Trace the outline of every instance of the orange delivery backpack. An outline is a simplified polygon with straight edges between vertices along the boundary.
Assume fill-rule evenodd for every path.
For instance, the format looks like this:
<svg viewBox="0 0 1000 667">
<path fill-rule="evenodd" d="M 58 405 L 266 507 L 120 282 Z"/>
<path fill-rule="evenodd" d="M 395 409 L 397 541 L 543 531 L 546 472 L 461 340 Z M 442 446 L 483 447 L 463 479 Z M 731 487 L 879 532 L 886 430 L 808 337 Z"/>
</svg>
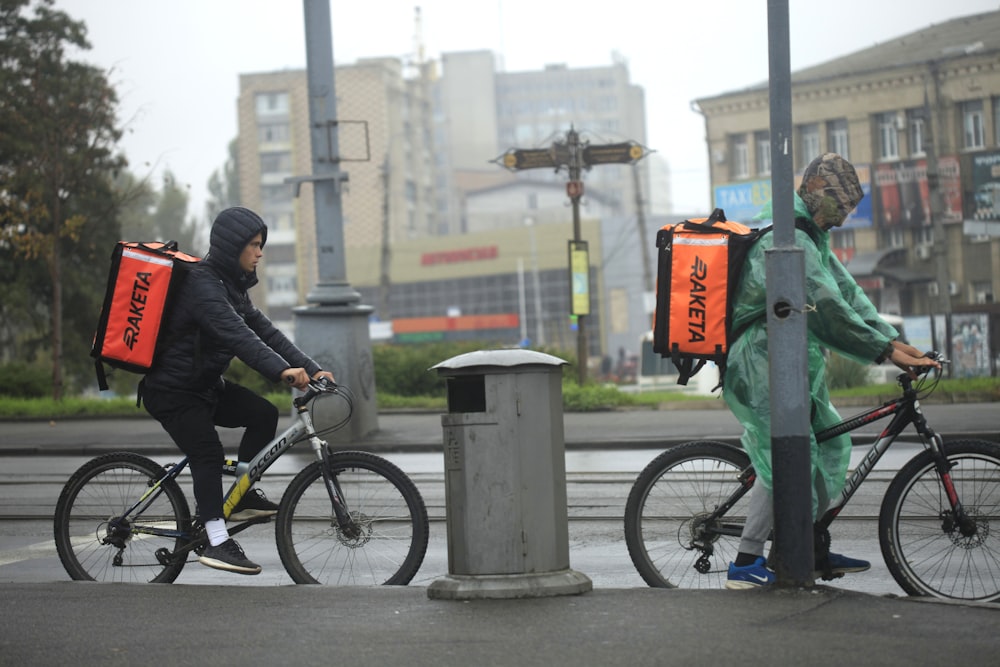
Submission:
<svg viewBox="0 0 1000 667">
<path fill-rule="evenodd" d="M 727 220 L 722 209 L 716 208 L 708 218 L 700 218 L 667 225 L 658 230 L 656 238 L 657 265 L 656 305 L 653 321 L 653 351 L 670 358 L 678 372 L 677 384 L 684 385 L 710 360 L 720 368 L 720 387 L 730 344 L 735 340 L 732 329 L 732 302 L 746 255 L 753 243 L 771 227 L 756 230 L 737 222 Z"/>
<path fill-rule="evenodd" d="M 734 299 L 748 252 L 757 240 L 773 230 L 773 225 L 754 229 L 738 222 L 727 220 L 723 209 L 715 208 L 709 217 L 689 220 L 664 226 L 656 233 L 657 271 L 656 303 L 653 321 L 653 351 L 671 359 L 678 372 L 677 384 L 684 385 L 710 360 L 719 368 L 719 381 L 713 391 L 722 387 L 728 352 L 733 342 L 742 334 L 745 327 L 734 330 L 732 324 Z M 803 220 L 796 219 L 795 227 L 806 232 L 816 244 L 815 230 Z"/>
<path fill-rule="evenodd" d="M 104 364 L 135 373 L 147 373 L 153 365 L 157 351 L 167 342 L 161 334 L 166 316 L 187 273 L 199 262 L 199 258 L 179 251 L 177 242 L 133 242 L 119 241 L 113 249 L 106 293 L 91 351 L 100 389 L 105 391 L 108 387 Z"/>
</svg>

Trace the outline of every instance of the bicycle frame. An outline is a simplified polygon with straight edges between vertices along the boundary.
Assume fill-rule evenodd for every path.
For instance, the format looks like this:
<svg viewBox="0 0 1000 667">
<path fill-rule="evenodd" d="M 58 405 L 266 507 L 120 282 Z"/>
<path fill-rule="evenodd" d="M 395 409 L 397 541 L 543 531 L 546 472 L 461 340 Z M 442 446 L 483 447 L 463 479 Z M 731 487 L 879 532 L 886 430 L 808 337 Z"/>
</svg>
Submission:
<svg viewBox="0 0 1000 667">
<path fill-rule="evenodd" d="M 847 480 L 839 497 L 816 523 L 820 529 L 827 529 L 843 509 L 888 449 L 909 424 L 913 424 L 924 446 L 932 451 L 937 462 L 937 468 L 957 523 L 963 535 L 968 536 L 974 527 L 965 515 L 951 479 L 950 466 L 945 455 L 942 437 L 928 426 L 910 377 L 904 374 L 898 377 L 903 389 L 903 395 L 838 423 L 816 434 L 817 442 L 823 442 L 890 416 L 892 420 L 883 430 Z M 754 469 L 750 466 L 739 474 L 740 488 L 706 517 L 702 524 L 713 534 L 739 537 L 742 533 L 742 525 L 717 523 L 752 487 L 757 478 Z M 696 544 L 692 546 L 704 549 L 704 545 Z"/>
<path fill-rule="evenodd" d="M 328 465 L 329 450 L 326 442 L 316 435 L 308 403 L 317 394 L 311 391 L 294 401 L 296 418 L 294 423 L 273 439 L 250 462 L 239 462 L 234 467 L 230 461 L 224 462 L 224 471 L 237 477 L 224 498 L 224 518 L 228 518 L 244 495 L 291 446 L 307 438 L 318 459 L 326 463 L 323 467 L 323 474 L 334 512 L 341 529 L 350 536 L 352 523 L 339 486 Z M 134 524 L 134 517 L 139 517 L 159 494 L 166 480 L 176 479 L 188 464 L 188 458 L 184 457 L 178 463 L 167 466 L 166 474 L 155 483 L 141 498 L 119 517 L 112 521 L 112 528 L 120 528 L 131 533 L 190 539 L 193 535 L 187 531 Z M 251 525 L 270 520 L 270 516 L 241 522 L 229 530 L 230 534 L 237 534 Z M 186 553 L 199 546 L 199 542 L 193 542 L 175 552 L 174 556 Z M 113 525 L 119 521 L 125 521 L 121 526 Z M 128 526 L 130 516 L 133 522 Z"/>
</svg>

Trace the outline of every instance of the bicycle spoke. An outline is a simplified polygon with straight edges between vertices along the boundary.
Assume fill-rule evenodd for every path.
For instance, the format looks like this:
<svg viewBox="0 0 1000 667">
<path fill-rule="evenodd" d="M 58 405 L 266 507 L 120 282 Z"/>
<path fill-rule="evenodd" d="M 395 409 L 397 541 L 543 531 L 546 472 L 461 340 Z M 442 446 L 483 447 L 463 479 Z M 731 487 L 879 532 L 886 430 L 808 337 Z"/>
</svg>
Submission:
<svg viewBox="0 0 1000 667">
<path fill-rule="evenodd" d="M 320 583 L 336 585 L 367 585 L 387 583 L 407 583 L 416 572 L 423 558 L 429 535 L 425 508 L 415 486 L 398 468 L 373 455 L 353 453 L 333 457 L 332 462 L 352 524 L 345 529 L 339 527 L 318 463 L 303 471 L 290 485 L 279 512 L 277 531 L 280 556 L 293 579 L 299 583 Z"/>
</svg>

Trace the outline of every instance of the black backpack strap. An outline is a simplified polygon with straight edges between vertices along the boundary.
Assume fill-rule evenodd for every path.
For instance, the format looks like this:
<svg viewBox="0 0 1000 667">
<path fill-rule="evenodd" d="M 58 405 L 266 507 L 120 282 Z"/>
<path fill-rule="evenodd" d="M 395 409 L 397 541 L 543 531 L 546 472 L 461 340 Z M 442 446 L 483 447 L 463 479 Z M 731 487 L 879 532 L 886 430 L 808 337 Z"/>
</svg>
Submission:
<svg viewBox="0 0 1000 667">
<path fill-rule="evenodd" d="M 726 216 L 722 208 L 715 208 L 709 216 L 705 223 L 705 224 L 710 225 L 714 224 L 716 222 L 726 222 L 727 220 Z"/>
<path fill-rule="evenodd" d="M 699 372 L 706 362 L 706 358 L 699 358 L 695 359 L 688 357 L 682 359 L 675 342 L 670 351 L 670 357 L 673 364 L 678 371 L 678 377 L 677 384 L 682 385 L 687 385 L 689 379 Z"/>
<path fill-rule="evenodd" d="M 95 369 L 100 391 L 106 391 L 109 387 L 105 370 L 102 362 L 98 356 L 95 360 Z"/>
</svg>

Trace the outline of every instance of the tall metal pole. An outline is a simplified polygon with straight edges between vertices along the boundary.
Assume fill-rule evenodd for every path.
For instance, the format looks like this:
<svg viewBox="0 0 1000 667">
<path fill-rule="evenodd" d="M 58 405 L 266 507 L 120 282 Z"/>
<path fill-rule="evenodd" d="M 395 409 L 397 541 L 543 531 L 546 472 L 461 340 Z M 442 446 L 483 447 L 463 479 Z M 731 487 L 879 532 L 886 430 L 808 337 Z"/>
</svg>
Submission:
<svg viewBox="0 0 1000 667">
<path fill-rule="evenodd" d="M 349 443 L 378 430 L 374 369 L 369 330 L 370 306 L 360 304 L 361 296 L 347 283 L 343 233 L 343 215 L 341 203 L 341 184 L 347 180 L 347 174 L 340 169 L 331 19 L 329 0 L 303 0 L 306 46 L 312 174 L 287 180 L 295 184 L 297 194 L 302 183 L 312 183 L 316 226 L 318 282 L 306 296 L 307 305 L 294 308 L 296 344 L 310 355 L 325 369 L 332 371 L 339 383 L 350 388 L 354 394 L 353 411 L 348 427 L 328 435 L 329 440 Z M 318 423 L 335 423 L 344 418 L 333 400 L 325 406 L 317 405 L 314 414 Z"/>
<path fill-rule="evenodd" d="M 940 111 L 940 94 L 939 69 L 936 61 L 931 61 L 928 66 L 934 94 L 933 105 L 929 102 L 926 83 L 924 90 L 925 142 L 926 162 L 926 176 L 928 185 L 930 221 L 933 235 L 932 247 L 933 251 L 935 280 L 938 286 L 935 302 L 935 313 L 949 315 L 952 310 L 950 287 L 950 275 L 947 258 L 946 231 L 943 221 L 944 215 L 944 206 L 940 183 L 938 155 L 948 148 L 937 139 L 944 134 L 939 131 L 943 121 Z"/>
<path fill-rule="evenodd" d="M 795 244 L 794 224 L 791 83 L 789 44 L 788 0 L 768 0 L 770 91 L 770 116 L 774 242 L 766 257 L 767 312 L 774 518 L 774 565 L 779 585 L 808 586 L 813 585 L 813 530 L 809 425 L 809 391 L 807 365 L 804 250 Z"/>
<path fill-rule="evenodd" d="M 586 315 L 577 314 L 577 348 L 578 370 L 578 385 L 583 386 L 587 380 L 588 372 L 588 349 L 586 331 Z M 583 159 L 578 132 L 571 128 L 567 133 L 567 144 L 569 151 L 569 181 L 574 182 L 580 182 Z M 580 216 L 580 199 L 581 195 L 578 193 L 571 196 L 573 225 L 573 241 L 578 244 L 582 239 Z"/>
<path fill-rule="evenodd" d="M 316 225 L 319 281 L 307 297 L 308 303 L 329 304 L 355 303 L 360 301 L 360 295 L 348 285 L 346 278 L 346 262 L 343 244 L 343 218 L 341 198 L 341 183 L 346 180 L 346 174 L 341 173 L 339 165 L 340 161 L 330 6 L 328 0 L 304 0 L 304 9 L 309 101 L 310 135 L 313 175 L 308 179 L 312 182 Z"/>
</svg>

